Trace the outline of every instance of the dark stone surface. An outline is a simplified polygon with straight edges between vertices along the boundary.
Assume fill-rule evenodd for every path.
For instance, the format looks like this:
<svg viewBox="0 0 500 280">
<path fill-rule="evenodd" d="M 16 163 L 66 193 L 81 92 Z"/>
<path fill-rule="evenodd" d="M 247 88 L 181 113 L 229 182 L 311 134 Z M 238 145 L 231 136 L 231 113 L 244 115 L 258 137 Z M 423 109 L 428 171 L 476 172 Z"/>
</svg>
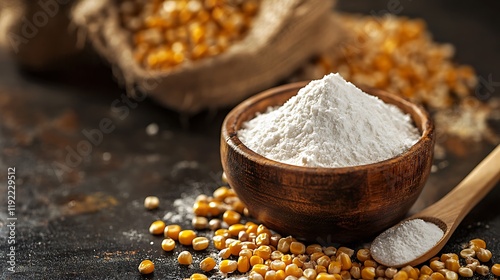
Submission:
<svg viewBox="0 0 500 280">
<path fill-rule="evenodd" d="M 175 255 L 186 248 L 178 246 L 174 253 L 164 253 L 160 247 L 161 237 L 151 236 L 146 229 L 152 221 L 164 217 L 168 212 L 185 214 L 196 194 L 211 192 L 220 185 L 221 167 L 219 153 L 219 133 L 222 120 L 227 111 L 205 112 L 188 118 L 160 107 L 149 100 L 138 102 L 121 99 L 124 91 L 114 83 L 111 71 L 95 59 L 82 66 L 69 65 L 64 71 L 45 73 L 28 73 L 19 71 L 11 57 L 0 53 L 0 180 L 5 183 L 8 167 L 16 167 L 16 274 L 7 271 L 6 255 L 8 251 L 7 191 L 5 186 L 0 193 L 0 257 L 1 279 L 142 279 L 136 268 L 142 259 L 150 258 L 156 263 L 156 273 L 144 278 L 159 279 L 181 279 L 198 270 L 178 266 Z M 442 1 L 437 2 L 402 0 L 403 9 L 400 14 L 424 18 L 437 41 L 454 43 L 457 50 L 457 60 L 474 66 L 484 78 L 491 74 L 494 82 L 500 79 L 500 73 L 497 65 L 500 60 L 497 8 L 496 2 Z M 483 238 L 488 242 L 495 262 L 500 262 L 500 190 L 498 186 L 466 217 L 443 251 L 458 253 L 463 243 L 473 238 Z M 449 154 L 447 167 L 432 175 L 414 211 L 440 198 L 458 183 L 493 147 L 486 143 L 474 143 L 467 146 L 464 154 Z M 387 9 L 388 1 L 340 1 L 339 8 L 344 11 L 368 13 Z M 146 195 L 157 195 L 161 201 L 159 210 L 147 211 L 141 206 Z M 97 137 L 95 131 L 106 117 L 114 130 Z M 159 125 L 158 135 L 149 136 L 144 129 L 151 123 Z M 205 256 L 214 250 L 195 254 L 195 266 Z M 83 131 L 92 132 L 92 143 Z M 500 87 L 494 87 L 494 95 L 499 96 Z M 184 205 L 173 204 L 183 197 Z M 189 221 L 183 220 L 184 226 L 189 226 Z M 84 156 L 74 155 L 79 150 Z"/>
</svg>

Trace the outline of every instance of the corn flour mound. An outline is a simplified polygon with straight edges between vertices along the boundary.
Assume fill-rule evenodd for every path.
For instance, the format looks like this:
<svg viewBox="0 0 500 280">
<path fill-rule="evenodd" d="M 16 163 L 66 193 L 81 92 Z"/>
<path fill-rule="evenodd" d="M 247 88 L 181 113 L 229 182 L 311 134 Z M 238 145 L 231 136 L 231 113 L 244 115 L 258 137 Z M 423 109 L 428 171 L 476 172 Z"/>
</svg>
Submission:
<svg viewBox="0 0 500 280">
<path fill-rule="evenodd" d="M 410 116 L 404 113 L 400 109 L 393 105 L 385 103 L 378 98 L 365 93 L 351 83 L 346 81 L 338 74 L 329 74 L 320 79 L 311 82 L 281 106 L 272 108 L 243 124 L 242 128 L 238 132 L 238 136 L 247 147 L 263 156 L 276 161 L 299 166 L 320 167 L 343 167 L 370 164 L 391 158 L 404 152 L 417 142 L 420 137 L 419 131 L 413 124 Z"/>
</svg>

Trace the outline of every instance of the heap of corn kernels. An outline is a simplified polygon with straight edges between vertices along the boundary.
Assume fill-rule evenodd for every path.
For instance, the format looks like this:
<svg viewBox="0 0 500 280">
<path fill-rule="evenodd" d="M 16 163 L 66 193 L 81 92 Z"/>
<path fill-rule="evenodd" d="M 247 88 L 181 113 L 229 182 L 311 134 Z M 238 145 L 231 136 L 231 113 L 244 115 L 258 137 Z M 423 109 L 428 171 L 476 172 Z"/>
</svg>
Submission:
<svg viewBox="0 0 500 280">
<path fill-rule="evenodd" d="M 368 248 L 361 248 L 356 251 L 346 247 L 321 246 L 320 244 L 305 244 L 290 236 L 284 237 L 261 225 L 251 222 L 242 223 L 241 218 L 248 215 L 248 210 L 232 190 L 225 185 L 215 190 L 212 196 L 199 195 L 193 206 L 194 217 L 192 221 L 192 229 L 182 229 L 180 225 L 174 224 L 166 225 L 163 220 L 154 221 L 148 230 L 151 234 L 164 236 L 161 246 L 164 251 L 171 252 L 178 246 L 189 247 L 196 251 L 205 251 L 211 243 L 218 252 L 219 258 L 207 257 L 197 264 L 201 270 L 207 273 L 216 270 L 226 275 L 246 274 L 246 279 L 255 280 L 343 280 L 354 279 L 381 280 L 385 279 L 404 280 L 410 279 L 421 280 L 456 280 L 460 277 L 471 277 L 475 274 L 485 276 L 491 273 L 497 277 L 500 276 L 500 264 L 494 264 L 490 267 L 484 264 L 491 262 L 492 254 L 486 247 L 485 241 L 481 239 L 473 239 L 459 254 L 449 253 L 434 257 L 425 264 L 418 267 L 407 266 L 398 269 L 381 265 L 372 259 Z M 179 265 L 193 265 L 193 255 L 185 249 L 177 255 Z M 139 266 L 139 271 L 145 275 L 154 272 L 154 263 L 150 260 L 144 260 Z M 145 201 L 145 208 L 152 209 L 158 207 L 159 199 L 148 197 Z M 194 280 L 209 279 L 203 273 L 193 273 L 189 279 Z M 213 230 L 211 239 L 197 235 L 197 231 Z"/>
<path fill-rule="evenodd" d="M 131 34 L 134 58 L 138 63 L 147 69 L 166 70 L 189 61 L 194 61 L 208 57 L 215 56 L 225 51 L 235 42 L 242 39 L 247 32 L 259 8 L 260 0 L 155 0 L 151 1 L 121 0 L 119 8 L 121 23 Z"/>
</svg>

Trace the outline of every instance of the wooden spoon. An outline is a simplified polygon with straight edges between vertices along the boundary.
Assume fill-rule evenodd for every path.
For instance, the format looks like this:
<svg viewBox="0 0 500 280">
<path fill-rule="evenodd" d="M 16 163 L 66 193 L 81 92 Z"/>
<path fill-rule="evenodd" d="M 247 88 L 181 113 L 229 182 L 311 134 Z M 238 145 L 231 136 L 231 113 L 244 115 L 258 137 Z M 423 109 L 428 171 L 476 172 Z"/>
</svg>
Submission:
<svg viewBox="0 0 500 280">
<path fill-rule="evenodd" d="M 456 187 L 440 200 L 421 211 L 404 220 L 399 224 L 387 230 L 386 232 L 399 226 L 404 222 L 415 219 L 419 219 L 436 224 L 444 233 L 441 239 L 431 248 L 426 252 L 410 261 L 396 264 L 386 263 L 379 257 L 378 253 L 371 248 L 372 257 L 379 263 L 387 266 L 398 267 L 402 267 L 408 265 L 414 266 L 424 262 L 437 255 L 444 246 L 462 220 L 477 203 L 493 188 L 500 178 L 500 144 L 463 180 Z M 380 234 L 374 241 L 373 244 L 382 244 L 383 240 Z M 417 246 L 417 244 L 412 244 L 412 246 Z"/>
</svg>

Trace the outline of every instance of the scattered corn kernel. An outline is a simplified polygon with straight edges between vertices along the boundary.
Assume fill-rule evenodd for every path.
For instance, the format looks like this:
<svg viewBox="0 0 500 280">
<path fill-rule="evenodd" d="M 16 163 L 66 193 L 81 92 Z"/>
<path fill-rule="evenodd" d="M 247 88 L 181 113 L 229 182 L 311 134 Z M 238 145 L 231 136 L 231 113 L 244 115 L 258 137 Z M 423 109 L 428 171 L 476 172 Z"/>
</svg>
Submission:
<svg viewBox="0 0 500 280">
<path fill-rule="evenodd" d="M 154 235 L 158 235 L 163 233 L 166 226 L 164 222 L 160 220 L 157 220 L 152 223 L 149 228 L 149 232 Z"/>
<path fill-rule="evenodd" d="M 476 256 L 478 260 L 484 263 L 484 262 L 488 262 L 491 259 L 492 255 L 491 251 L 487 249 L 483 248 L 479 248 L 476 252 Z"/>
<path fill-rule="evenodd" d="M 474 249 L 470 248 L 468 248 L 461 250 L 460 255 L 463 258 L 471 257 L 475 257 L 476 255 L 476 253 Z"/>
<path fill-rule="evenodd" d="M 182 265 L 188 265 L 192 264 L 193 259 L 191 253 L 188 251 L 183 251 L 181 252 L 180 252 L 177 259 L 178 259 L 178 263 Z"/>
<path fill-rule="evenodd" d="M 204 217 L 197 216 L 192 219 L 192 224 L 193 228 L 194 228 L 199 230 L 206 229 L 208 225 L 208 219 L 205 217 Z"/>
<path fill-rule="evenodd" d="M 223 273 L 233 273 L 238 267 L 237 261 L 231 260 L 222 260 L 219 265 L 219 270 Z"/>
<path fill-rule="evenodd" d="M 164 235 L 166 238 L 170 238 L 174 240 L 178 240 L 179 233 L 181 232 L 181 228 L 179 225 L 175 224 L 170 224 L 172 225 L 167 225 L 164 230 Z"/>
<path fill-rule="evenodd" d="M 469 247 L 475 249 L 483 248 L 484 250 L 486 247 L 486 242 L 484 240 L 480 239 L 473 239 L 469 241 Z"/>
<path fill-rule="evenodd" d="M 212 258 L 210 257 L 208 257 L 204 259 L 200 262 L 200 269 L 206 272 L 210 271 L 214 269 L 216 265 L 216 261 Z"/>
<path fill-rule="evenodd" d="M 138 269 L 141 274 L 150 274 L 155 271 L 153 270 L 155 269 L 154 264 L 151 260 L 143 260 L 139 265 Z"/>
<path fill-rule="evenodd" d="M 460 267 L 458 270 L 459 275 L 463 277 L 471 277 L 473 276 L 473 272 L 470 268 L 466 267 Z"/>
<path fill-rule="evenodd" d="M 209 245 L 209 241 L 208 238 L 204 237 L 195 237 L 192 241 L 192 243 L 193 249 L 198 251 L 207 249 Z"/>
<path fill-rule="evenodd" d="M 491 268 L 491 272 L 496 276 L 500 276 L 500 264 L 498 263 L 494 264 Z"/>
<path fill-rule="evenodd" d="M 290 251 L 291 253 L 296 255 L 300 254 L 304 254 L 306 250 L 306 248 L 304 244 L 299 242 L 291 242 L 290 247 Z"/>
<path fill-rule="evenodd" d="M 162 241 L 161 246 L 164 251 L 172 251 L 175 247 L 176 244 L 174 240 L 170 238 L 166 238 Z"/>
<path fill-rule="evenodd" d="M 364 279 L 369 280 L 373 280 L 375 277 L 375 267 L 364 267 L 361 271 L 361 277 Z M 399 279 L 394 279 L 397 280 L 401 280 Z"/>
<path fill-rule="evenodd" d="M 249 257 L 247 256 L 239 256 L 237 262 L 237 270 L 241 273 L 245 273 L 249 271 L 250 269 L 250 264 Z"/>
<path fill-rule="evenodd" d="M 192 280 L 208 280 L 208 277 L 206 275 L 198 273 L 195 273 L 191 275 L 189 279 Z"/>
<path fill-rule="evenodd" d="M 159 207 L 159 198 L 155 196 L 149 196 L 145 198 L 144 203 L 144 207 L 149 210 L 151 210 L 155 209 Z"/>
<path fill-rule="evenodd" d="M 235 224 L 240 222 L 241 216 L 239 213 L 232 210 L 228 210 L 224 212 L 223 216 L 223 220 L 226 224 L 231 225 Z"/>
<path fill-rule="evenodd" d="M 197 237 L 197 233 L 192 230 L 183 230 L 179 233 L 178 237 L 178 241 L 183 245 L 191 245 L 193 240 Z"/>
</svg>

